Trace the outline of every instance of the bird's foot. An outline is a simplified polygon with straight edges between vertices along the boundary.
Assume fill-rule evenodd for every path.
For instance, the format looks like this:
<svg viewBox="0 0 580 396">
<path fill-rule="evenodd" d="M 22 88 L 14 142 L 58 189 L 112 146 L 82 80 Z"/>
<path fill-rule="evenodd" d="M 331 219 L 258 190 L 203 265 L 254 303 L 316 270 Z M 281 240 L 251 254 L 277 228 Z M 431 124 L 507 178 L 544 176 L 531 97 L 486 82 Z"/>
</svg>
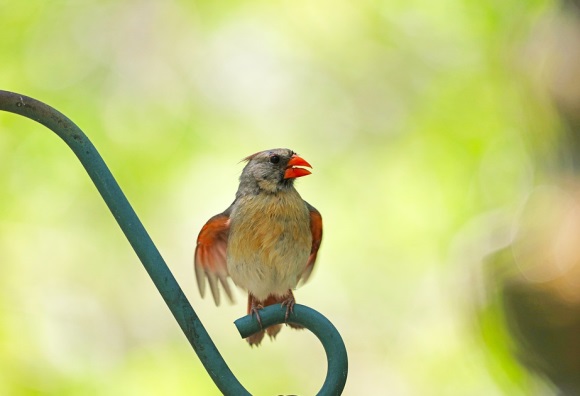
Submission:
<svg viewBox="0 0 580 396">
<path fill-rule="evenodd" d="M 249 310 L 249 314 L 256 317 L 256 321 L 257 320 L 259 324 L 261 329 L 263 329 L 261 318 L 259 312 L 261 310 L 264 308 L 263 305 L 259 304 L 256 304 L 252 303 Z"/>
<path fill-rule="evenodd" d="M 287 298 L 281 302 L 281 306 L 286 308 L 285 318 L 285 322 L 287 322 L 290 313 L 293 313 L 293 309 L 296 302 L 292 292 L 290 290 Z"/>
<path fill-rule="evenodd" d="M 251 346 L 259 346 L 265 334 L 263 327 L 262 322 L 259 311 L 264 308 L 264 305 L 256 300 L 252 295 L 250 295 L 248 305 L 248 315 L 255 316 L 257 320 L 261 330 L 245 339 Z"/>
</svg>

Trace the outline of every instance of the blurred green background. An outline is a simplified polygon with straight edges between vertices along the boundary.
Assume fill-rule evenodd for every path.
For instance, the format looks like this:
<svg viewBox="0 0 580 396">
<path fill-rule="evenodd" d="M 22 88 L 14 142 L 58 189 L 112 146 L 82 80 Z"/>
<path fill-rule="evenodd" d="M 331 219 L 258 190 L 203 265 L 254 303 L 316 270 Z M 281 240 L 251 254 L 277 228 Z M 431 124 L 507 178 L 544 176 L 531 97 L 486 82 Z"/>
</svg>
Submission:
<svg viewBox="0 0 580 396">
<path fill-rule="evenodd" d="M 547 47 L 564 10 L 551 0 L 333 1 L 50 1 L 0 1 L 0 88 L 32 96 L 62 111 L 86 132 L 106 161 L 234 373 L 253 395 L 315 394 L 327 372 L 323 350 L 312 334 L 284 329 L 276 341 L 252 350 L 240 339 L 232 322 L 245 313 L 245 296 L 239 292 L 237 305 L 215 308 L 211 299 L 200 300 L 191 266 L 195 237 L 206 220 L 232 203 L 243 157 L 260 150 L 284 146 L 296 151 L 314 166 L 312 176 L 298 180 L 298 190 L 324 215 L 325 233 L 314 277 L 296 293 L 297 300 L 325 314 L 341 331 L 351 360 L 346 395 L 504 395 L 551 394 L 552 386 L 529 374 L 515 361 L 498 306 L 482 304 L 481 256 L 494 249 L 496 224 L 508 224 L 549 163 L 561 124 L 546 87 Z M 75 156 L 52 132 L 30 120 L 0 111 L 0 395 L 219 395 Z"/>
</svg>

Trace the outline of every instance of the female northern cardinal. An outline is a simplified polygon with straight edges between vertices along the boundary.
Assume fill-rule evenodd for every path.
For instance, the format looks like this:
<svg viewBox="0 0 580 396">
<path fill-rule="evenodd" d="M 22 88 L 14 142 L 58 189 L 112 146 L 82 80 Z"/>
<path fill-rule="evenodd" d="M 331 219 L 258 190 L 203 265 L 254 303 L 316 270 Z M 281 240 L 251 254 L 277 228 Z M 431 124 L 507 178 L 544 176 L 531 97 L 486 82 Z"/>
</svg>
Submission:
<svg viewBox="0 0 580 396">
<path fill-rule="evenodd" d="M 300 281 L 306 281 L 311 273 L 316 259 L 322 236 L 322 218 L 317 210 L 301 198 L 294 186 L 295 178 L 308 175 L 312 172 L 300 167 L 312 167 L 309 163 L 289 149 L 273 149 L 256 153 L 246 158 L 247 163 L 242 172 L 239 185 L 234 202 L 222 213 L 212 217 L 202 228 L 197 239 L 194 264 L 200 295 L 204 297 L 207 277 L 216 306 L 220 303 L 219 281 L 230 300 L 234 300 L 227 278 L 231 277 L 235 284 L 248 291 L 248 314 L 254 314 L 261 325 L 259 310 L 266 306 L 280 303 L 286 307 L 286 319 L 293 308 L 295 301 L 292 291 Z M 250 345 L 259 345 L 264 335 L 262 331 L 247 338 Z M 281 328 L 281 324 L 265 329 L 269 336 L 274 338 Z"/>
</svg>

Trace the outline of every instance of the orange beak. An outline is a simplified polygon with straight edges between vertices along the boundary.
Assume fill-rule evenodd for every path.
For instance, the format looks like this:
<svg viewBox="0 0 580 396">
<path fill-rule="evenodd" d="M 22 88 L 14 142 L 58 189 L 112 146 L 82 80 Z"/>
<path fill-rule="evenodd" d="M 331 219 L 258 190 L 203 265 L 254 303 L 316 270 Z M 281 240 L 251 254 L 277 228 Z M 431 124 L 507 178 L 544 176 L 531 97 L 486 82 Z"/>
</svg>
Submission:
<svg viewBox="0 0 580 396">
<path fill-rule="evenodd" d="M 285 179 L 295 178 L 305 176 L 311 174 L 309 170 L 295 166 L 299 166 L 313 168 L 307 161 L 295 154 L 294 154 L 289 161 L 287 167 L 285 171 L 284 178 Z"/>
</svg>

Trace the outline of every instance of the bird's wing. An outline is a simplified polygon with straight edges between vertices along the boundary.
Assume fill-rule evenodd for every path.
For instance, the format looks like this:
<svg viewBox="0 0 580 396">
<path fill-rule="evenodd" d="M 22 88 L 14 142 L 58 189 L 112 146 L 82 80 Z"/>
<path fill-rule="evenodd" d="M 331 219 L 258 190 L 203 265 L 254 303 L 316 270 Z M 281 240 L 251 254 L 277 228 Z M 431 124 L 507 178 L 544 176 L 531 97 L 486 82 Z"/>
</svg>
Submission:
<svg viewBox="0 0 580 396">
<path fill-rule="evenodd" d="M 310 203 L 305 202 L 310 212 L 310 225 L 312 236 L 312 243 L 311 252 L 307 262 L 307 265 L 301 276 L 300 282 L 302 283 L 306 282 L 311 274 L 316 260 L 318 251 L 321 243 L 323 231 L 322 219 L 321 215 L 316 208 L 309 204 Z"/>
<path fill-rule="evenodd" d="M 230 209 L 209 219 L 203 227 L 198 235 L 194 258 L 194 267 L 198 286 L 201 296 L 204 297 L 206 285 L 206 278 L 208 279 L 210 288 L 212 294 L 216 305 L 220 305 L 220 294 L 218 280 L 222 286 L 230 301 L 233 302 L 234 298 L 228 280 L 229 275 L 227 269 L 226 254 L 228 235 L 230 227 L 230 219 L 229 215 Z"/>
</svg>

